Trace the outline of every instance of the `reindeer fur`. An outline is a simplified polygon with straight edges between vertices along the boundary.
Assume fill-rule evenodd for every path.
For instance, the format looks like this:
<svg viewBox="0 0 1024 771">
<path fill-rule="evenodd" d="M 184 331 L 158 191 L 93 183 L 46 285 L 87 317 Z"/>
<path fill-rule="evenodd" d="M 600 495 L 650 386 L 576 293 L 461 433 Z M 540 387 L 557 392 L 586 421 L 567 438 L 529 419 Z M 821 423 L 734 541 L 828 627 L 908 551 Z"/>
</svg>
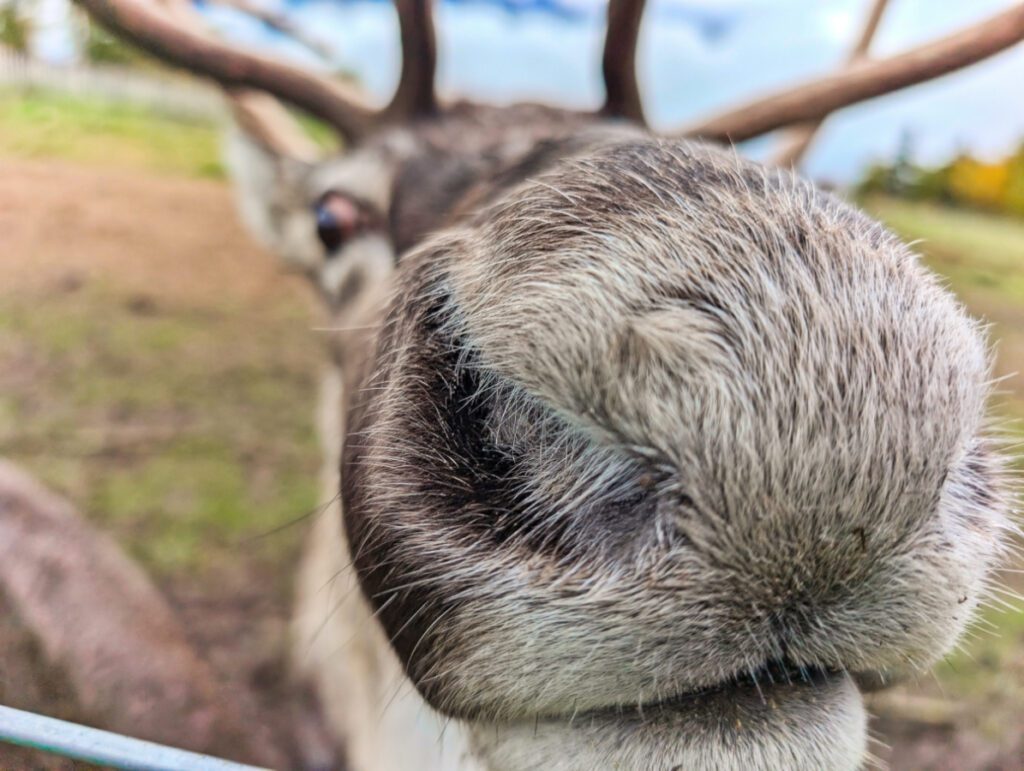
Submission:
<svg viewBox="0 0 1024 771">
<path fill-rule="evenodd" d="M 341 501 L 315 522 L 299 577 L 295 654 L 296 669 L 313 683 L 356 769 L 433 768 L 855 769 L 865 758 L 865 712 L 854 679 L 891 681 L 929 666 L 955 644 L 986 589 L 1008 509 L 996 452 L 982 430 L 990 363 L 982 331 L 903 243 L 870 218 L 791 174 L 762 167 L 709 145 L 653 138 L 643 131 L 562 111 L 523 107 L 454 111 L 441 120 L 383 132 L 334 164 L 297 168 L 239 141 L 233 152 L 248 221 L 285 259 L 307 271 L 326 299 L 338 331 L 332 337 L 335 365 L 324 394 L 325 499 L 335 499 L 341 465 Z M 325 257 L 312 235 L 311 202 L 330 188 L 378 205 L 386 226 Z"/>
</svg>

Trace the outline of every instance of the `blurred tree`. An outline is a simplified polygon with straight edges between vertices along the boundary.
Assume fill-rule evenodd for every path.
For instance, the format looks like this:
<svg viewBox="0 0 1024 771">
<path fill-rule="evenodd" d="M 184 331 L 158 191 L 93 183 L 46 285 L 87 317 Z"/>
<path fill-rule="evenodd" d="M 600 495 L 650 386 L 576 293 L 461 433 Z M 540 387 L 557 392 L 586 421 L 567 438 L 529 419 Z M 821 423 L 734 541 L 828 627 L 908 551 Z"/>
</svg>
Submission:
<svg viewBox="0 0 1024 771">
<path fill-rule="evenodd" d="M 105 29 L 89 21 L 86 26 L 86 32 L 83 50 L 85 58 L 89 61 L 95 63 L 112 64 L 126 66 L 138 66 L 144 63 L 152 63 L 151 59 L 129 44 L 110 34 Z"/>
<path fill-rule="evenodd" d="M 875 164 L 868 168 L 855 188 L 859 195 L 881 193 L 919 200 L 927 200 L 1024 216 L 1024 142 L 1010 157 L 994 162 L 981 161 L 964 153 L 948 164 L 932 168 L 919 166 L 912 162 L 905 142 L 891 165 Z"/>
<path fill-rule="evenodd" d="M 934 169 L 915 167 L 913 177 L 907 189 L 907 196 L 919 200 L 938 201 L 944 203 L 954 203 L 954 198 L 950 190 L 950 177 L 953 165 L 948 164 Z"/>
<path fill-rule="evenodd" d="M 31 34 L 31 24 L 29 14 L 24 0 L 6 0 L 6 2 L 0 2 L 0 45 L 25 54 L 29 53 L 29 45 Z"/>
<path fill-rule="evenodd" d="M 965 155 L 959 157 L 952 163 L 948 178 L 948 189 L 953 200 L 975 207 L 996 210 L 1002 208 L 1006 195 L 1009 179 L 1009 162 L 985 163 Z"/>
<path fill-rule="evenodd" d="M 1005 197 L 1005 206 L 1007 210 L 1017 215 L 1024 216 L 1024 143 L 1022 143 L 1015 154 L 1008 160 L 1009 177 Z"/>
<path fill-rule="evenodd" d="M 908 129 L 904 129 L 901 133 L 896 157 L 890 171 L 890 178 L 888 182 L 888 192 L 899 194 L 905 194 L 912 189 L 916 180 L 917 168 L 913 162 L 914 148 L 914 138 L 912 132 Z"/>
<path fill-rule="evenodd" d="M 865 170 L 863 178 L 856 184 L 856 192 L 860 195 L 865 195 L 881 193 L 890 193 L 891 169 L 889 166 L 879 163 L 873 163 Z"/>
</svg>

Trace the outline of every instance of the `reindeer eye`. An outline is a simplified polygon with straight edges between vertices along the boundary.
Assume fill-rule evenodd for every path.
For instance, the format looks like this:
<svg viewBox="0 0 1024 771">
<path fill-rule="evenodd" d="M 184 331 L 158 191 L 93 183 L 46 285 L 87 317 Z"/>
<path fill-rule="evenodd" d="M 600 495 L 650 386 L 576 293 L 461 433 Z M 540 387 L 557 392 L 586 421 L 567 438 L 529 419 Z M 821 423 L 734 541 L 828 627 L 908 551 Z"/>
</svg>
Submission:
<svg viewBox="0 0 1024 771">
<path fill-rule="evenodd" d="M 334 215 L 329 209 L 321 206 L 316 209 L 317 233 L 318 237 L 325 248 L 329 253 L 335 251 L 340 245 L 343 240 L 343 236 L 341 227 Z"/>
<path fill-rule="evenodd" d="M 329 257 L 336 252 L 345 242 L 365 227 L 370 220 L 359 203 L 351 198 L 337 193 L 331 192 L 324 195 L 315 207 L 317 234 Z"/>
</svg>

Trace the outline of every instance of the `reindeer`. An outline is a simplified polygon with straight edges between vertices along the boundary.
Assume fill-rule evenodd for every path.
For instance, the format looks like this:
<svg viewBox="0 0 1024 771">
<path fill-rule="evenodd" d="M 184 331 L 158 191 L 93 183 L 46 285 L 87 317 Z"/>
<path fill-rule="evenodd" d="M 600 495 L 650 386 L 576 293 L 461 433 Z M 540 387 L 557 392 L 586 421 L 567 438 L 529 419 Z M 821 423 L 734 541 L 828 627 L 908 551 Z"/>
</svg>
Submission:
<svg viewBox="0 0 1024 771">
<path fill-rule="evenodd" d="M 848 68 L 659 137 L 646 128 L 633 65 L 643 1 L 611 0 L 603 60 L 607 101 L 594 113 L 530 104 L 501 107 L 438 100 L 434 92 L 435 43 L 428 0 L 397 0 L 403 55 L 400 83 L 388 106 L 374 111 L 344 83 L 230 46 L 205 34 L 180 7 L 137 0 L 78 0 L 95 18 L 157 56 L 224 85 L 237 120 L 229 151 L 243 216 L 261 240 L 308 275 L 330 314 L 332 362 L 319 400 L 329 512 L 314 522 L 298 572 L 293 664 L 313 689 L 353 769 L 855 769 L 867 759 L 863 691 L 887 685 L 930 666 L 955 645 L 990 583 L 1010 508 L 998 452 L 983 427 L 990 364 L 983 332 L 904 244 L 872 219 L 789 172 L 751 163 L 720 145 L 795 126 L 786 160 L 798 159 L 816 125 L 835 109 L 955 70 L 1002 50 L 1024 38 L 1024 4 L 947 38 L 888 59 L 864 58 L 883 3 L 876 3 Z M 340 157 L 320 160 L 269 93 L 330 123 L 347 142 Z"/>
</svg>

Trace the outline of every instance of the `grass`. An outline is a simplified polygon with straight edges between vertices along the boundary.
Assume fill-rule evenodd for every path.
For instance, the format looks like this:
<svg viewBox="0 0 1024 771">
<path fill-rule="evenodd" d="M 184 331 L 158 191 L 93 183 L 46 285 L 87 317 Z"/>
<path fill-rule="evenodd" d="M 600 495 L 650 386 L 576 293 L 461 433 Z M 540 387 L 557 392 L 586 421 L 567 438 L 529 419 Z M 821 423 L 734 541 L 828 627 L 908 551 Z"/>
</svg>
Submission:
<svg viewBox="0 0 1024 771">
<path fill-rule="evenodd" d="M 220 159 L 220 144 L 218 128 L 210 123 L 182 121 L 159 116 L 140 107 L 90 98 L 69 96 L 40 91 L 0 90 L 0 156 L 40 159 L 55 159 L 100 166 L 150 171 L 155 173 L 217 178 L 225 176 Z"/>
<path fill-rule="evenodd" d="M 0 453 L 24 464 L 79 505 L 89 517 L 111 531 L 158 577 L 202 584 L 213 573 L 240 561 L 267 567 L 283 593 L 288 584 L 280 565 L 293 556 L 302 528 L 261 537 L 316 507 L 319 454 L 313 430 L 313 407 L 321 351 L 313 335 L 310 308 L 292 292 L 258 306 L 231 293 L 202 293 L 189 303 L 161 298 L 158 275 L 153 276 L 154 293 L 144 296 L 119 284 L 114 274 L 108 281 L 89 281 L 55 289 L 0 292 L 0 432 Z M 160 115 L 135 106 L 43 92 L 0 91 L 0 157 L 54 160 L 182 177 L 221 178 L 219 135 L 216 125 Z M 75 240 L 75 249 L 87 252 L 117 234 L 91 233 Z M 181 268 L 201 275 L 203 271 L 185 262 Z"/>
<path fill-rule="evenodd" d="M 201 573 L 213 564 L 228 561 L 243 547 L 250 557 L 270 559 L 293 548 L 296 537 L 287 533 L 269 540 L 257 537 L 315 507 L 318 461 L 311 415 L 319 350 L 308 342 L 309 324 L 298 323 L 291 307 L 220 313 L 180 305 L 142 304 L 107 287 L 86 286 L 46 303 L 35 297 L 4 297 L 0 307 L 0 356 L 36 373 L 20 387 L 0 381 L 0 445 L 3 453 L 27 463 L 47 481 L 68 493 L 95 521 L 119 534 L 138 558 L 160 576 Z"/>
<path fill-rule="evenodd" d="M 980 311 L 990 314 L 994 307 L 1002 308 L 1009 304 L 1016 313 L 1024 307 L 1024 220 L 1006 218 L 984 213 L 886 198 L 872 198 L 865 202 L 866 207 L 907 239 L 920 242 L 917 247 L 933 268 L 950 279 L 952 287 Z"/>
<path fill-rule="evenodd" d="M 160 299 L 158 279 L 152 297 L 139 299 L 109 283 L 25 296 L 0 290 L 0 430 L 0 452 L 26 465 L 75 501 L 160 578 L 204 587 L 228 565 L 246 562 L 248 575 L 258 576 L 284 597 L 301 527 L 266 535 L 317 505 L 316 478 L 319 460 L 312 424 L 316 374 L 322 354 L 310 341 L 308 312 L 291 299 L 246 306 L 170 303 Z M 861 204 L 910 241 L 975 314 L 989 321 L 998 344 L 998 373 L 1007 377 L 997 407 L 1005 417 L 1024 419 L 1024 355 L 1024 223 L 989 215 L 874 197 Z M 195 177 L 221 176 L 215 127 L 170 120 L 130 108 L 35 94 L 23 97 L 0 93 L 0 155 L 53 159 Z M 1000 629 L 998 635 L 982 631 L 917 687 L 970 705 L 985 733 L 1011 736 L 1024 704 L 1024 610 L 1010 611 L 984 610 L 983 621 Z"/>
<path fill-rule="evenodd" d="M 996 347 L 996 375 L 1005 379 L 998 391 L 996 400 L 998 409 L 1019 434 L 1024 420 L 1024 220 L 1006 218 L 995 215 L 922 203 L 875 197 L 862 202 L 865 208 L 915 245 L 928 266 L 948 280 L 948 284 L 974 315 L 991 325 L 990 336 Z"/>
<path fill-rule="evenodd" d="M 43 90 L 0 89 L 0 157 L 67 160 L 76 163 L 168 174 L 219 179 L 226 177 L 221 157 L 220 129 L 214 122 L 177 118 L 155 114 L 146 108 L 95 98 L 71 96 Z M 298 114 L 298 122 L 315 143 L 328 150 L 338 147 L 338 137 L 323 122 Z"/>
<path fill-rule="evenodd" d="M 944 277 L 973 314 L 989 322 L 997 353 L 996 372 L 1005 379 L 994 406 L 1015 444 L 1024 438 L 1024 379 L 1020 374 L 1024 367 L 1024 222 L 994 215 L 885 198 L 873 198 L 861 203 L 907 240 L 919 242 L 915 246 L 929 266 Z M 998 742 L 1017 735 L 1024 710 L 1024 604 L 1014 600 L 981 609 L 977 623 L 961 647 L 936 667 L 933 678 L 924 678 L 914 689 L 966 706 L 965 719 L 989 741 Z M 1024 590 L 1020 574 L 1011 572 L 1000 579 L 1015 594 Z M 1024 470 L 1019 454 L 1014 465 L 1018 474 Z"/>
</svg>

